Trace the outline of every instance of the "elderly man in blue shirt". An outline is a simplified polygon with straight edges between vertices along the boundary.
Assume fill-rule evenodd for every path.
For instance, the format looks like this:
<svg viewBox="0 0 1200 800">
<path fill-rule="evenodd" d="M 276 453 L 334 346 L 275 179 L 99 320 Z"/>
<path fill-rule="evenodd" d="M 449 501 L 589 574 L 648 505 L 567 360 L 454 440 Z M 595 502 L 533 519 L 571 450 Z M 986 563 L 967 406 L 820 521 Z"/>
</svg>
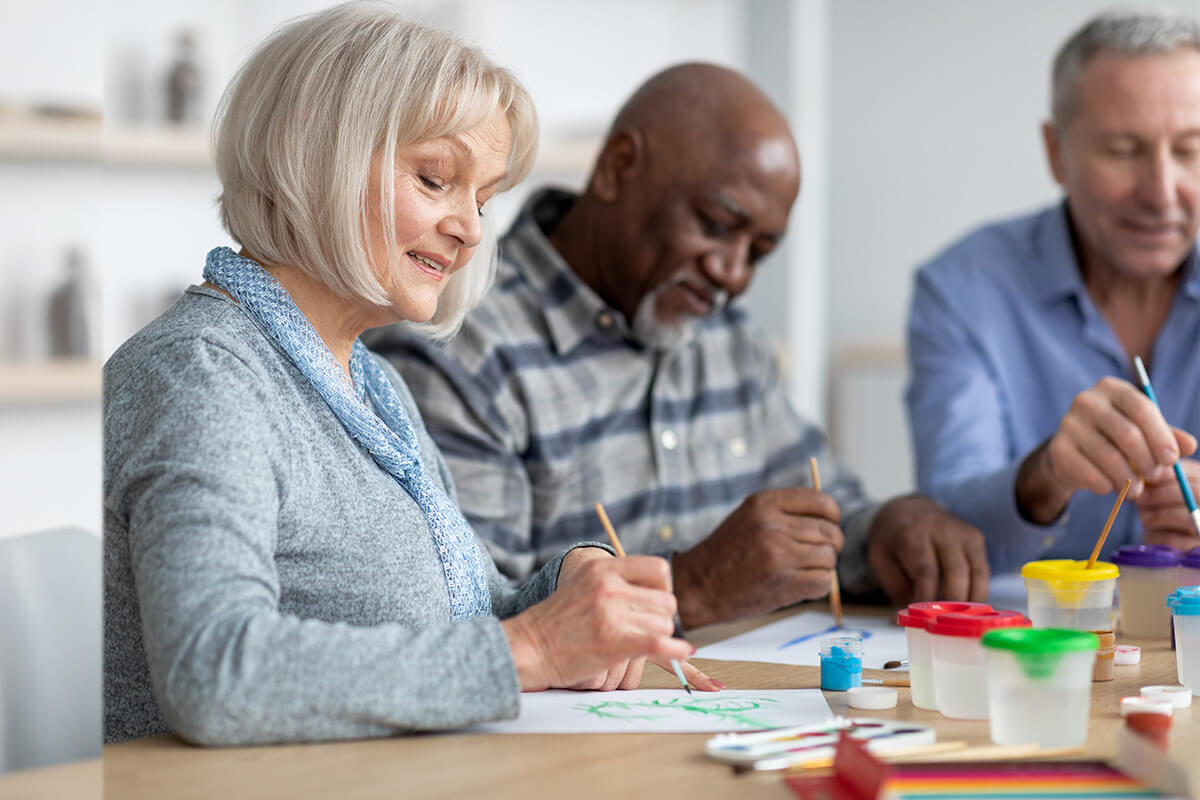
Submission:
<svg viewBox="0 0 1200 800">
<path fill-rule="evenodd" d="M 1042 126 L 1051 171 L 1067 195 L 1062 203 L 1031 215 L 985 227 L 947 249 L 918 272 L 909 321 L 910 384 L 906 395 L 921 487 L 984 531 L 992 570 L 1009 571 L 1034 558 L 1087 558 L 1119 489 L 1131 478 L 1133 507 L 1121 512 L 1107 540 L 1107 549 L 1141 541 L 1185 547 L 1200 545 L 1171 466 L 1179 459 L 1190 485 L 1200 490 L 1200 463 L 1192 458 L 1200 423 L 1200 288 L 1196 244 L 1200 216 L 1200 25 L 1193 19 L 1141 10 L 1103 14 L 1089 21 L 1062 46 L 1052 68 L 1052 118 Z M 1132 359 L 1140 355 L 1151 371 L 1162 413 L 1138 388 Z"/>
</svg>

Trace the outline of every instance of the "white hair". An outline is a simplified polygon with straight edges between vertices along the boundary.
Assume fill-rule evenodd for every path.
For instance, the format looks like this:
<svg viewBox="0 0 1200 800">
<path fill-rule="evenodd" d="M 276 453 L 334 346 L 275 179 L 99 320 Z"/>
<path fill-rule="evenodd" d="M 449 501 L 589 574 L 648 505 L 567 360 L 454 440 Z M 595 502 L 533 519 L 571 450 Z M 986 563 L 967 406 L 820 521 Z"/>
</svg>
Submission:
<svg viewBox="0 0 1200 800">
<path fill-rule="evenodd" d="M 213 127 L 216 168 L 223 188 L 219 200 L 222 223 L 233 238 L 263 262 L 295 265 L 340 295 L 386 306 L 389 302 L 375 267 L 366 237 L 367 191 L 373 162 L 381 178 L 392 174 L 397 147 L 465 132 L 485 122 L 498 109 L 505 114 L 513 136 L 502 191 L 527 176 L 537 150 L 538 120 L 530 95 L 511 72 L 494 64 L 479 50 L 443 32 L 406 19 L 394 7 L 378 2 L 350 2 L 289 22 L 270 35 L 243 66 L 224 93 Z M 469 264 L 449 277 L 432 320 L 422 327 L 433 337 L 451 337 L 466 313 L 480 301 L 495 275 L 495 227 L 484 219 L 484 237 Z M 394 237 L 394 180 L 380 179 L 383 225 L 387 237 Z"/>
<path fill-rule="evenodd" d="M 1160 7 L 1142 7 L 1135 9 L 1105 11 L 1092 18 L 1062 45 L 1053 62 L 1051 112 L 1055 125 L 1061 128 L 1069 122 L 1076 109 L 1078 84 L 1083 69 L 1090 60 L 1101 53 L 1110 52 L 1125 56 L 1145 56 L 1167 54 L 1186 47 L 1200 52 L 1200 24 L 1194 19 Z"/>
</svg>

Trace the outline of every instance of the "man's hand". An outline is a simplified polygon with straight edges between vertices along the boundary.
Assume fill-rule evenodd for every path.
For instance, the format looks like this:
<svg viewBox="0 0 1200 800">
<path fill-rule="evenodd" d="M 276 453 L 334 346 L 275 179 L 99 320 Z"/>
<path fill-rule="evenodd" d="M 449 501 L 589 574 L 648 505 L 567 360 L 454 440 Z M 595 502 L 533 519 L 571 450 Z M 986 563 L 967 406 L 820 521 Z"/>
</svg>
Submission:
<svg viewBox="0 0 1200 800">
<path fill-rule="evenodd" d="M 890 600 L 899 606 L 919 601 L 954 600 L 985 601 L 988 595 L 990 573 L 983 537 L 980 531 L 948 512 L 928 498 L 912 495 L 893 499 L 879 511 L 872 525 L 867 548 L 868 564 Z"/>
<path fill-rule="evenodd" d="M 1188 456 L 1196 450 L 1197 440 L 1186 432 L 1168 425 L 1155 405 L 1134 384 L 1109 376 L 1077 395 L 1054 435 L 1031 453 L 1021 465 L 1016 482 L 1016 500 L 1023 517 L 1034 524 L 1048 525 L 1060 516 L 1074 492 L 1084 489 L 1100 495 L 1118 492 L 1128 478 L 1134 480 L 1128 498 L 1137 501 L 1145 489 L 1144 483 L 1157 483 L 1171 475 L 1170 467 L 1181 455 Z"/>
<path fill-rule="evenodd" d="M 713 533 L 689 551 L 676 554 L 674 561 L 674 583 L 682 622 L 686 629 L 771 610 L 796 602 L 825 596 L 829 589 L 829 574 L 843 545 L 838 506 L 831 496 L 808 487 L 761 491 L 747 498 Z"/>
<path fill-rule="evenodd" d="M 1173 471 L 1168 469 L 1166 478 L 1153 482 L 1147 481 L 1145 490 L 1136 502 L 1143 529 L 1143 542 L 1147 544 L 1162 544 L 1185 550 L 1200 546 L 1200 541 Z M 1185 458 L 1179 463 L 1194 493 L 1200 496 L 1200 461 Z"/>
</svg>

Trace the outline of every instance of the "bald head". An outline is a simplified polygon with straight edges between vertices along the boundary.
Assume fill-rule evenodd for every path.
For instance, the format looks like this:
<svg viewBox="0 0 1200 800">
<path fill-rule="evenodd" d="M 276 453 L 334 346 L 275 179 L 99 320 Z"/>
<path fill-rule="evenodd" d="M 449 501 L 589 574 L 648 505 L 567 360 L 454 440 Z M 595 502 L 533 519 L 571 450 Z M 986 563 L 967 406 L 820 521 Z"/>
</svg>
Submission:
<svg viewBox="0 0 1200 800">
<path fill-rule="evenodd" d="M 774 143 L 767 155 L 785 167 L 790 160 L 798 167 L 799 159 L 787 121 L 780 111 L 760 89 L 740 73 L 718 65 L 705 63 L 685 63 L 668 68 L 654 75 L 639 87 L 616 114 L 610 132 L 638 130 L 647 138 L 647 144 L 656 152 L 678 152 L 685 149 L 688 158 L 725 158 L 752 153 L 765 142 Z"/>
</svg>

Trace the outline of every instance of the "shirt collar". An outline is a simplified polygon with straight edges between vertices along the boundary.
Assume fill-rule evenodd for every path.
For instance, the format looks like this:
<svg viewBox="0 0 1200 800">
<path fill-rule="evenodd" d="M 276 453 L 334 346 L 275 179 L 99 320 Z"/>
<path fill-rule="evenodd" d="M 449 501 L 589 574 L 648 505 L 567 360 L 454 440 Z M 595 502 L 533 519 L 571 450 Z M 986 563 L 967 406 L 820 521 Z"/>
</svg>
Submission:
<svg viewBox="0 0 1200 800">
<path fill-rule="evenodd" d="M 552 230 L 578 196 L 573 193 L 553 188 L 538 190 L 527 200 L 517 218 L 501 243 L 502 258 L 522 264 L 520 273 L 541 300 L 541 311 L 557 354 L 567 354 L 595 331 L 625 333 L 626 325 L 622 315 L 607 305 L 592 288 L 582 281 L 546 236 L 545 230 Z"/>
<path fill-rule="evenodd" d="M 1047 305 L 1069 296 L 1083 296 L 1086 292 L 1072 241 L 1071 226 L 1065 198 L 1058 206 L 1044 215 L 1038 237 L 1038 253 L 1041 263 L 1034 276 L 1039 296 Z M 1179 287 L 1181 291 L 1193 300 L 1200 300 L 1200 271 L 1197 250 L 1195 244 L 1183 264 L 1183 275 Z"/>
</svg>

